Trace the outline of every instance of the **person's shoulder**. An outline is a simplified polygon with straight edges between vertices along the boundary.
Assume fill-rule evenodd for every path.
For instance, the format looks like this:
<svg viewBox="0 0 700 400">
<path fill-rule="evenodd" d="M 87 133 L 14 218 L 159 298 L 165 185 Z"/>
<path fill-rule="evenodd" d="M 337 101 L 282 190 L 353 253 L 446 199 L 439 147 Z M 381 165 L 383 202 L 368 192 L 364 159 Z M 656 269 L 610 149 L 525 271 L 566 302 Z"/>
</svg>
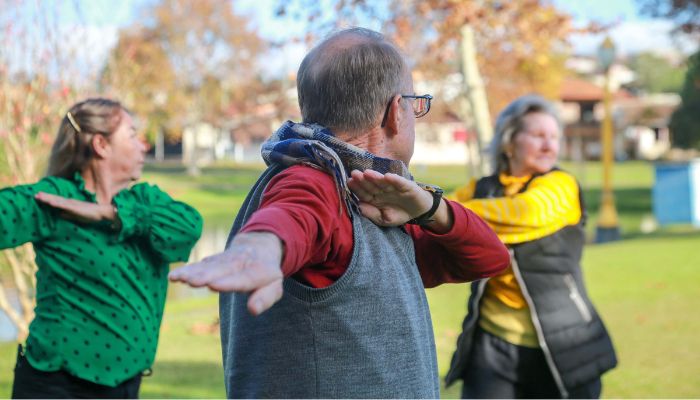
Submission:
<svg viewBox="0 0 700 400">
<path fill-rule="evenodd" d="M 474 196 L 475 191 L 477 182 L 477 178 L 472 178 L 467 184 L 463 186 L 458 188 L 452 193 L 446 196 L 445 195 L 446 199 L 461 202 L 470 201 Z"/>
<path fill-rule="evenodd" d="M 161 190 L 158 185 L 149 183 L 149 182 L 144 181 L 133 184 L 128 190 L 137 192 L 156 191 L 161 191 Z"/>
<path fill-rule="evenodd" d="M 264 196 L 278 200 L 288 201 L 292 199 L 305 202 L 315 202 L 320 201 L 335 208 L 340 201 L 340 195 L 333 176 L 326 172 L 309 166 L 301 165 L 296 165 L 285 169 L 273 177 L 266 187 Z"/>
<path fill-rule="evenodd" d="M 33 185 L 26 185 L 29 187 L 35 192 L 42 192 L 65 196 L 76 191 L 77 191 L 77 183 L 73 180 L 56 176 L 45 176 Z"/>
<path fill-rule="evenodd" d="M 497 174 L 493 174 L 489 175 L 483 176 L 479 178 L 473 178 L 472 181 L 473 181 L 476 186 L 476 184 L 493 183 L 499 183 L 499 175 Z"/>
<path fill-rule="evenodd" d="M 157 185 L 144 181 L 134 184 L 130 187 L 119 192 L 117 196 L 124 198 L 133 198 L 138 199 L 141 201 L 156 201 L 170 198 L 170 196 Z"/>
<path fill-rule="evenodd" d="M 551 171 L 542 175 L 536 177 L 532 180 L 531 187 L 538 186 L 548 186 L 578 188 L 578 183 L 576 179 L 573 175 L 566 171 L 561 169 L 555 169 Z"/>
<path fill-rule="evenodd" d="M 296 165 L 285 169 L 275 176 L 275 181 L 288 183 L 293 182 L 298 185 L 305 186 L 336 187 L 335 186 L 334 178 L 327 172 L 319 169 L 304 165 Z"/>
</svg>

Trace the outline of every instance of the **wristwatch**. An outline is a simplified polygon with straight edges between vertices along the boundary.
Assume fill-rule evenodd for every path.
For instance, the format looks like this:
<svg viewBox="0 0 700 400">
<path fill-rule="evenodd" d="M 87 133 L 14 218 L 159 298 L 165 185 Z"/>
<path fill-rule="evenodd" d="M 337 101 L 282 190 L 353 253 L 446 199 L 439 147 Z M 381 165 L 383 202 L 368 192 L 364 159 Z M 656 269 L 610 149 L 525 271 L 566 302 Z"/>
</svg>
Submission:
<svg viewBox="0 0 700 400">
<path fill-rule="evenodd" d="M 425 190 L 431 194 L 433 198 L 433 203 L 431 207 L 428 211 L 421 215 L 408 221 L 407 220 L 407 224 L 412 224 L 421 226 L 429 223 L 434 221 L 433 216 L 437 210 L 440 204 L 442 197 L 443 193 L 443 189 L 437 186 L 420 183 L 416 182 L 418 186 Z"/>
</svg>

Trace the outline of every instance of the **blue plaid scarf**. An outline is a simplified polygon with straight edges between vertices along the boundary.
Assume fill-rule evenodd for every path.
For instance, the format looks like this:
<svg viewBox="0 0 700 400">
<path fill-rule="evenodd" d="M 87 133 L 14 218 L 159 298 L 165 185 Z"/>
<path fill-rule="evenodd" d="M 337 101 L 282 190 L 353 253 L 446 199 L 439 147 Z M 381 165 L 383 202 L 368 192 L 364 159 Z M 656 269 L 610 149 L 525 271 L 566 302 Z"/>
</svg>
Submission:
<svg viewBox="0 0 700 400">
<path fill-rule="evenodd" d="M 261 152 L 263 159 L 267 165 L 281 165 L 286 167 L 296 165 L 306 165 L 326 172 L 334 177 L 339 197 L 345 201 L 349 214 L 351 208 L 357 205 L 358 201 L 356 197 L 348 188 L 347 183 L 350 171 L 371 169 L 383 173 L 393 173 L 410 180 L 414 180 L 403 161 L 382 158 L 353 145 L 347 143 L 335 137 L 329 129 L 316 124 L 295 123 L 287 120 L 262 146 Z"/>
</svg>

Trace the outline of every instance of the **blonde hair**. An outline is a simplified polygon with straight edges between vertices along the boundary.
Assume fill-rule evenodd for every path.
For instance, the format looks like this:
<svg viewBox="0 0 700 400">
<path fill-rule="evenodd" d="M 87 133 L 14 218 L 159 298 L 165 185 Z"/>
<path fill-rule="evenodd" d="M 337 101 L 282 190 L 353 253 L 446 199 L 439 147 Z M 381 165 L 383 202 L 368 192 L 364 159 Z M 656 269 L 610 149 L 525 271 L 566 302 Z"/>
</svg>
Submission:
<svg viewBox="0 0 700 400">
<path fill-rule="evenodd" d="M 76 171 L 81 171 L 93 157 L 92 142 L 94 135 L 98 134 L 108 137 L 115 131 L 121 122 L 121 110 L 128 112 L 118 101 L 102 98 L 90 98 L 72 106 L 64 116 L 59 127 L 56 139 L 52 147 L 46 175 L 67 178 L 72 178 Z"/>
</svg>

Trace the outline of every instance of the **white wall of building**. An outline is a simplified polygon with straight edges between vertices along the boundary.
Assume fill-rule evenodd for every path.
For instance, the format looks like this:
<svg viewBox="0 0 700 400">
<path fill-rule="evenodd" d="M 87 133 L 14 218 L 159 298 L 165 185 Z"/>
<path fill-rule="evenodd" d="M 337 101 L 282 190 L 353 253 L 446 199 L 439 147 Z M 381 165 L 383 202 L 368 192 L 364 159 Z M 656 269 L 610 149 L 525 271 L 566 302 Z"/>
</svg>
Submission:
<svg viewBox="0 0 700 400">
<path fill-rule="evenodd" d="M 474 153 L 477 149 L 471 149 L 465 141 L 456 140 L 455 135 L 455 131 L 464 131 L 463 124 L 455 122 L 449 122 L 445 123 L 416 123 L 416 138 L 413 157 L 411 161 L 412 164 L 427 164 L 431 165 L 440 164 L 468 164 L 471 157 L 475 157 Z"/>
</svg>

